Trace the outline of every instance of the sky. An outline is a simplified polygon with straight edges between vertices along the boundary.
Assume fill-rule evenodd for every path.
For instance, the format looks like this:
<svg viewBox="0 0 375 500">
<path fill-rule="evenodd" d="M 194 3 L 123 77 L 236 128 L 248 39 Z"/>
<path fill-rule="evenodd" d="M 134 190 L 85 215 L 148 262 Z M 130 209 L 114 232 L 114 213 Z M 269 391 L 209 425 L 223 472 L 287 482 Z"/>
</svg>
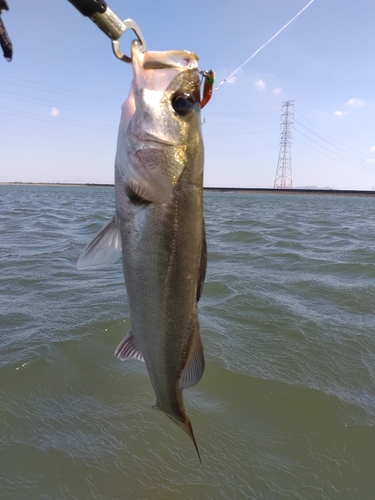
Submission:
<svg viewBox="0 0 375 500">
<path fill-rule="evenodd" d="M 375 190 L 375 0 L 315 0 L 308 8 L 227 82 L 220 86 L 202 112 L 205 153 L 204 186 L 273 188 L 278 161 L 282 102 L 294 99 L 294 119 L 291 150 L 293 187 L 313 186 L 340 189 Z M 90 19 L 84 17 L 66 0 L 8 0 L 9 10 L 1 15 L 15 49 L 12 63 L 0 57 L 0 182 L 113 183 L 115 150 L 121 105 L 127 96 L 132 78 L 131 66 L 114 58 L 110 41 Z M 309 0 L 191 0 L 184 2 L 173 0 L 108 0 L 108 6 L 122 19 L 130 18 L 137 22 L 145 37 L 149 50 L 187 49 L 198 54 L 200 70 L 215 69 L 218 84 L 234 71 L 302 9 Z M 129 53 L 132 31 L 120 38 L 123 53 Z"/>
</svg>

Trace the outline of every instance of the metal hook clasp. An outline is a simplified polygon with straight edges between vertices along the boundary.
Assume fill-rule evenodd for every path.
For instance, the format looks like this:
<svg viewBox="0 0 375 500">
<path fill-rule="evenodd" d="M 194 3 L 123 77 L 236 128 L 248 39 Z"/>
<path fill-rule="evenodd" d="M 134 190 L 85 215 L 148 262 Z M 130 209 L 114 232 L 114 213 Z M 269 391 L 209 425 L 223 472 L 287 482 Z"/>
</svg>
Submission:
<svg viewBox="0 0 375 500">
<path fill-rule="evenodd" d="M 91 20 L 96 23 L 99 28 L 112 40 L 112 48 L 116 57 L 124 62 L 131 63 L 131 58 L 123 54 L 121 50 L 119 41 L 121 37 L 126 31 L 131 30 L 134 32 L 137 38 L 138 47 L 142 52 L 146 52 L 146 41 L 141 31 L 136 23 L 131 19 L 127 19 L 122 21 L 108 6 L 104 12 L 96 12 L 91 15 Z"/>
<path fill-rule="evenodd" d="M 141 31 L 136 23 L 132 19 L 128 19 L 123 21 L 124 26 L 126 27 L 122 34 L 126 31 L 130 29 L 134 32 L 138 40 L 136 40 L 137 47 L 141 52 L 145 52 L 147 47 L 146 42 Z M 122 52 L 120 46 L 120 37 L 116 40 L 112 40 L 112 48 L 114 53 L 117 58 L 127 63 L 131 63 L 132 59 L 124 54 Z"/>
</svg>

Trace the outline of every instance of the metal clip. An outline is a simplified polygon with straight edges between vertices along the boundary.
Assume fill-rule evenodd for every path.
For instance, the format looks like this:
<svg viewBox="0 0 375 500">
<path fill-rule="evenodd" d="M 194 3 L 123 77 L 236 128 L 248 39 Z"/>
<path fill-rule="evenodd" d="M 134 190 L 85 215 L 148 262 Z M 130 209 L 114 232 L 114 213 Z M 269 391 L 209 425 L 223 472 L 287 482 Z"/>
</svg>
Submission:
<svg viewBox="0 0 375 500">
<path fill-rule="evenodd" d="M 131 63 L 131 58 L 123 54 L 121 50 L 119 41 L 121 37 L 126 31 L 131 30 L 134 32 L 137 37 L 139 44 L 138 49 L 145 53 L 146 49 L 146 42 L 141 31 L 136 23 L 132 19 L 127 19 L 123 21 L 107 6 L 106 12 L 102 13 L 95 12 L 91 17 L 91 20 L 96 23 L 99 28 L 112 40 L 112 48 L 116 57 L 124 62 Z"/>
<path fill-rule="evenodd" d="M 138 40 L 135 40 L 137 47 L 141 52 L 145 52 L 147 48 L 146 42 L 144 37 L 141 31 L 136 23 L 132 19 L 128 19 L 123 21 L 124 25 L 126 25 L 126 30 L 124 31 L 131 29 L 136 35 Z M 117 58 L 125 62 L 131 63 L 131 56 L 130 58 L 122 53 L 120 46 L 119 39 L 115 40 L 112 40 L 112 48 L 114 53 Z"/>
<path fill-rule="evenodd" d="M 146 42 L 138 26 L 133 20 L 129 19 L 123 21 L 109 8 L 104 0 L 69 0 L 81 13 L 83 15 L 90 18 L 112 41 L 112 45 L 113 51 L 116 57 L 125 62 L 131 63 L 131 58 L 123 54 L 120 48 L 119 40 L 124 33 L 130 29 L 134 32 L 138 40 L 135 41 L 139 50 L 142 52 L 146 52 Z M 3 2 L 6 0 L 0 0 L 0 8 Z"/>
</svg>

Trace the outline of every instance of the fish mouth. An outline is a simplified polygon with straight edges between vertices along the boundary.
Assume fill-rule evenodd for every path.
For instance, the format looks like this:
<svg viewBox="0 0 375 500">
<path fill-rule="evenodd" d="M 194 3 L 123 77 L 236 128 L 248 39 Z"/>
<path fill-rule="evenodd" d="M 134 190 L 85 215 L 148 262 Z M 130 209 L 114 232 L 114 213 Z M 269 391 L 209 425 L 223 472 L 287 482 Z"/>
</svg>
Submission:
<svg viewBox="0 0 375 500">
<path fill-rule="evenodd" d="M 141 149 L 167 147 L 181 147 L 185 145 L 180 143 L 174 142 L 172 142 L 159 138 L 154 137 L 150 139 L 137 139 L 138 145 L 140 150 Z"/>
<path fill-rule="evenodd" d="M 147 70 L 172 69 L 178 69 L 182 70 L 191 69 L 197 69 L 198 65 L 198 56 L 193 52 L 182 50 L 173 50 L 164 52 L 149 51 L 144 54 L 143 65 L 143 69 Z"/>
</svg>

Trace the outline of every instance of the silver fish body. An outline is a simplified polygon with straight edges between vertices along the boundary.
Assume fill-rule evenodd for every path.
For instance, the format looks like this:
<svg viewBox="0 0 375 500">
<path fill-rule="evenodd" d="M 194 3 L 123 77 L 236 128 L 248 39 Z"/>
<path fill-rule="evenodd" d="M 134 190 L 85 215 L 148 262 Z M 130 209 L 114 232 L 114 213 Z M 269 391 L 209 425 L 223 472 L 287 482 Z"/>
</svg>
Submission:
<svg viewBox="0 0 375 500">
<path fill-rule="evenodd" d="M 182 390 L 197 383 L 204 372 L 203 348 L 199 332 L 198 307 L 206 270 L 206 248 L 203 209 L 203 143 L 201 134 L 199 78 L 196 55 L 184 51 L 140 53 L 133 45 L 133 60 L 134 78 L 129 96 L 123 106 L 118 139 L 115 167 L 116 217 L 96 237 L 94 248 L 85 251 L 80 259 L 89 260 L 106 253 L 106 247 L 112 246 L 113 259 L 122 247 L 123 268 L 131 318 L 131 331 L 119 345 L 115 353 L 121 360 L 134 359 L 144 360 L 156 397 L 156 406 L 185 430 L 192 439 L 199 455 L 192 428 L 184 407 Z"/>
</svg>

